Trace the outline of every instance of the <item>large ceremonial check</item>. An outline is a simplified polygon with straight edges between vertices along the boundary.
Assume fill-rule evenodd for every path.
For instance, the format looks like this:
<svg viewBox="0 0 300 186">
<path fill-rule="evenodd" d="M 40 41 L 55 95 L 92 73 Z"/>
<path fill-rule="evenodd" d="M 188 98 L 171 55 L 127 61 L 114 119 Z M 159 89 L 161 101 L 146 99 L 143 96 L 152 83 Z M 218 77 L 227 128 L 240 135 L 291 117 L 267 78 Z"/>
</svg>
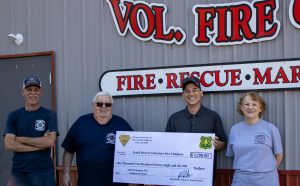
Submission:
<svg viewBox="0 0 300 186">
<path fill-rule="evenodd" d="M 170 185 L 193 186 L 211 186 L 212 182 L 214 155 L 214 149 L 213 142 L 214 134 L 202 133 L 179 133 L 157 132 L 139 132 L 117 131 L 116 135 L 115 152 L 114 162 L 113 181 L 116 182 L 142 184 Z"/>
</svg>

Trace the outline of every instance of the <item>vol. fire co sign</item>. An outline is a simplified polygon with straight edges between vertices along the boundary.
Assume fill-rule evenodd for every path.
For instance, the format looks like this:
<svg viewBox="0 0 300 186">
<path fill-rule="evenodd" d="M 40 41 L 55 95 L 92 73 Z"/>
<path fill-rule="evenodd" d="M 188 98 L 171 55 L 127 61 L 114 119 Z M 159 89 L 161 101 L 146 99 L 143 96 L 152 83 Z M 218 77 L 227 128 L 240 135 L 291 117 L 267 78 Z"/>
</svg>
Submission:
<svg viewBox="0 0 300 186">
<path fill-rule="evenodd" d="M 231 45 L 264 41 L 271 40 L 277 37 L 281 24 L 277 17 L 279 6 L 279 0 L 254 0 L 251 2 L 243 1 L 228 3 L 204 4 L 197 4 L 192 7 L 192 12 L 194 15 L 194 29 L 193 43 L 197 46 L 207 46 L 213 43 L 215 45 Z M 167 26 L 166 19 L 167 5 L 159 3 L 149 3 L 144 1 L 122 0 L 106 0 L 110 8 L 112 16 L 114 20 L 117 31 L 121 36 L 125 36 L 129 32 L 136 38 L 142 41 L 147 41 L 151 40 L 158 43 L 170 44 L 174 43 L 178 45 L 182 45 L 188 36 L 180 26 Z M 289 13 L 289 17 L 291 22 L 295 27 L 300 28 L 300 0 L 290 0 Z"/>
</svg>

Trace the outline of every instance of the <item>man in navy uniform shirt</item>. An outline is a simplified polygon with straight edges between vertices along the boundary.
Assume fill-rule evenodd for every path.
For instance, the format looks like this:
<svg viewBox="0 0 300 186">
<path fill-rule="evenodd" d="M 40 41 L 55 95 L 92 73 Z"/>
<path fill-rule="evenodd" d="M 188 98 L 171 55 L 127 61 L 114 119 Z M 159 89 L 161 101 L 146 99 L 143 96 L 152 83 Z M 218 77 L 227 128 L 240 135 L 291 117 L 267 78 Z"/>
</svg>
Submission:
<svg viewBox="0 0 300 186">
<path fill-rule="evenodd" d="M 50 110 L 40 106 L 40 98 L 42 94 L 42 89 L 41 82 L 36 76 L 29 76 L 23 80 L 23 87 L 22 94 L 25 99 L 25 106 L 10 113 L 8 117 L 4 134 L 5 138 L 5 147 L 6 149 L 14 152 L 11 176 L 8 182 L 8 185 L 19 186 L 55 186 L 54 168 L 51 156 L 51 149 L 55 144 L 58 132 L 57 123 L 57 117 L 55 113 Z"/>
<path fill-rule="evenodd" d="M 68 132 L 61 146 L 65 149 L 63 157 L 63 185 L 66 186 L 70 185 L 70 165 L 76 152 L 76 162 L 78 170 L 78 180 L 77 182 L 78 186 L 107 186 L 120 185 L 122 184 L 113 183 L 113 166 L 115 142 L 116 131 L 132 131 L 132 129 L 128 123 L 122 118 L 112 114 L 113 98 L 108 92 L 99 92 L 94 97 L 92 103 L 93 113 L 81 116 L 77 119 Z M 127 185 L 126 183 L 121 185 Z"/>
</svg>

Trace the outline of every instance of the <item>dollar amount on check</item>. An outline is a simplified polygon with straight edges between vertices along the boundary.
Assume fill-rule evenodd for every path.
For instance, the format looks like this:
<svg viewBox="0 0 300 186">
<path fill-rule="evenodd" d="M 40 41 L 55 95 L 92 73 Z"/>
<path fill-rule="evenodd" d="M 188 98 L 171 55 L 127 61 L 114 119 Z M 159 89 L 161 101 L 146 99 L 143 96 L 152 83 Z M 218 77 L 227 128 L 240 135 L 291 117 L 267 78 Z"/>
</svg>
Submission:
<svg viewBox="0 0 300 186">
<path fill-rule="evenodd" d="M 214 156 L 214 151 L 213 142 L 214 134 L 202 133 L 178 133 L 156 132 L 136 132 L 118 131 L 116 135 L 115 151 L 113 177 L 113 182 L 144 184 L 167 185 L 196 186 L 212 186 L 212 180 Z"/>
</svg>

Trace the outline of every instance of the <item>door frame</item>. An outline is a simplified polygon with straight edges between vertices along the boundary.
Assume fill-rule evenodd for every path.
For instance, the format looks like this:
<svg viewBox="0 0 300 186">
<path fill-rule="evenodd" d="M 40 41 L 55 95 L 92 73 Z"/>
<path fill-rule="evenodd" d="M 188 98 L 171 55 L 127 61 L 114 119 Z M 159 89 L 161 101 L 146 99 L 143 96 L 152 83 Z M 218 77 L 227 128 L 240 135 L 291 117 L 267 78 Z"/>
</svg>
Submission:
<svg viewBox="0 0 300 186">
<path fill-rule="evenodd" d="M 56 93 L 55 74 L 55 55 L 54 51 L 47 51 L 43 52 L 27 53 L 16 54 L 2 55 L 0 55 L 0 59 L 4 59 L 21 58 L 27 57 L 46 56 L 50 56 L 51 58 L 51 89 L 52 101 L 51 108 L 52 106 L 52 111 L 56 112 Z M 52 155 L 54 167 L 55 176 L 56 178 L 56 164 L 57 160 L 56 155 L 56 144 L 53 149 L 52 147 Z"/>
</svg>

